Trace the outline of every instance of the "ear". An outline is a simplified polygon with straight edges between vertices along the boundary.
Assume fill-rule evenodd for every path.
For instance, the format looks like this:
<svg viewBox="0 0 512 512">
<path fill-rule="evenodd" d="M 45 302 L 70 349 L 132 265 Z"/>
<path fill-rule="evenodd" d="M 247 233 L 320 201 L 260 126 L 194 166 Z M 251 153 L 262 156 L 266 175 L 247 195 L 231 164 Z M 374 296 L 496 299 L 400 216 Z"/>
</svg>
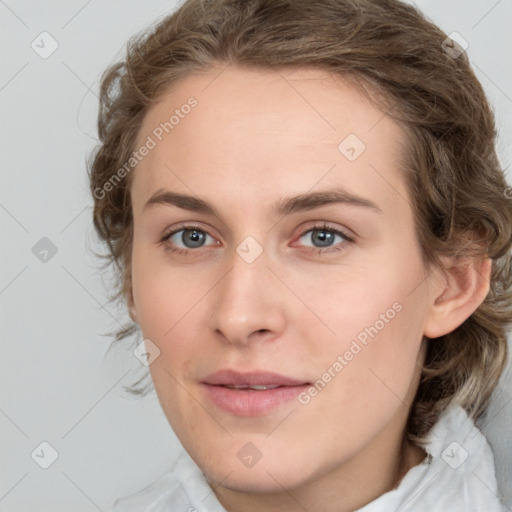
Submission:
<svg viewBox="0 0 512 512">
<path fill-rule="evenodd" d="M 452 332 L 464 322 L 480 305 L 485 299 L 489 291 L 492 261 L 489 257 L 479 258 L 469 258 L 457 259 L 445 257 L 443 263 L 445 267 L 444 272 L 440 271 L 441 277 L 432 288 L 432 295 L 423 333 L 429 338 L 436 338 Z"/>
</svg>

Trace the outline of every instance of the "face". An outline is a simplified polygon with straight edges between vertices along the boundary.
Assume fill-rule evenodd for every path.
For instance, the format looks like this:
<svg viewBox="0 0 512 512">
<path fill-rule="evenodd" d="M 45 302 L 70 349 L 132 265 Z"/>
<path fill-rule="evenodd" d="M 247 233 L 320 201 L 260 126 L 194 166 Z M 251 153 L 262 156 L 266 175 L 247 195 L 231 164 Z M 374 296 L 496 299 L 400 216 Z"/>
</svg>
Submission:
<svg viewBox="0 0 512 512">
<path fill-rule="evenodd" d="M 419 366 L 425 353 L 422 341 L 430 299 L 429 284 L 414 229 L 412 203 L 399 162 L 406 141 L 402 129 L 350 86 L 320 70 L 250 70 L 232 67 L 192 74 L 173 86 L 145 117 L 136 146 L 152 146 L 136 168 L 131 189 L 134 224 L 132 261 L 133 315 L 147 340 L 160 351 L 149 368 L 162 408 L 183 446 L 210 479 L 222 483 L 221 488 L 244 492 L 267 493 L 309 485 L 335 473 L 372 475 L 373 469 L 396 453 L 417 384 Z"/>
</svg>

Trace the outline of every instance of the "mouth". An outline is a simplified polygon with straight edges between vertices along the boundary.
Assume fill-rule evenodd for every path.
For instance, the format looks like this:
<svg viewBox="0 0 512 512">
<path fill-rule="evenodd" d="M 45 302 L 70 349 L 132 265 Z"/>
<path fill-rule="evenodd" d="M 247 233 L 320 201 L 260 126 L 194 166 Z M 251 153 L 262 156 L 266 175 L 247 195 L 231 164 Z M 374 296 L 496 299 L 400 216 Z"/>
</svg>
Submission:
<svg viewBox="0 0 512 512">
<path fill-rule="evenodd" d="M 268 414 L 284 404 L 292 400 L 299 394 L 311 386 L 311 382 L 290 377 L 271 372 L 261 371 L 242 373 L 230 369 L 219 371 L 207 377 L 200 383 L 208 400 L 221 410 L 237 416 L 260 416 Z"/>
<path fill-rule="evenodd" d="M 284 387 L 280 385 L 250 385 L 244 384 L 242 385 L 221 385 L 224 387 L 231 389 L 248 389 L 260 391 L 260 390 L 275 389 L 279 387 Z"/>
</svg>

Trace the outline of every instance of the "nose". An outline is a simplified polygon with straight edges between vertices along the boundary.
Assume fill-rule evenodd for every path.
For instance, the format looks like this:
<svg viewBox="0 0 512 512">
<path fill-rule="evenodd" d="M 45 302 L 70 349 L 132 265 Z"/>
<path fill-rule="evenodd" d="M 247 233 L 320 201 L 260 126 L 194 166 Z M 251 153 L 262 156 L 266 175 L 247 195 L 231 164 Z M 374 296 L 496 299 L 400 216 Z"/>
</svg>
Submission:
<svg viewBox="0 0 512 512">
<path fill-rule="evenodd" d="M 278 338 L 285 328 L 286 318 L 283 297 L 282 284 L 268 267 L 268 261 L 264 252 L 254 261 L 250 263 L 244 260 L 237 252 L 233 251 L 233 255 L 230 260 L 230 270 L 213 290 L 212 299 L 212 312 L 209 317 L 209 327 L 223 342 L 240 346 L 246 346 L 257 340 L 268 341 Z"/>
</svg>

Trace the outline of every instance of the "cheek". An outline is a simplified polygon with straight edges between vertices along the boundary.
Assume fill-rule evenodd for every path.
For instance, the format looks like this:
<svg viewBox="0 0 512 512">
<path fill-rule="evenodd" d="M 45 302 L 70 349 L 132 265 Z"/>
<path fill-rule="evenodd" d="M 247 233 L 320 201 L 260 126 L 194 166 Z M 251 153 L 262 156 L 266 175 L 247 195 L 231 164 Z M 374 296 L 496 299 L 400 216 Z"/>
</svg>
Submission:
<svg viewBox="0 0 512 512">
<path fill-rule="evenodd" d="M 137 311 L 138 322 L 145 337 L 164 340 L 172 334 L 180 322 L 187 322 L 187 316 L 208 292 L 208 283 L 204 276 L 199 272 L 166 264 L 162 249 L 144 250 L 135 247 L 132 262 L 132 282 L 134 299 Z"/>
<path fill-rule="evenodd" d="M 387 265 L 361 267 L 356 271 L 334 280 L 344 285 L 331 285 L 323 296 L 318 295 L 319 304 L 325 304 L 324 319 L 335 333 L 321 343 L 311 344 L 312 360 L 317 368 L 321 368 L 324 376 L 319 375 L 322 381 L 329 380 L 329 373 L 335 375 L 331 398 L 333 406 L 341 403 L 364 410 L 371 409 L 376 400 L 392 402 L 396 405 L 405 400 L 417 370 L 417 362 L 423 336 L 423 326 L 427 304 L 421 283 L 422 265 L 418 258 L 410 260 L 397 258 L 387 260 Z"/>
<path fill-rule="evenodd" d="M 399 359 L 401 353 L 405 358 L 409 349 L 413 351 L 418 350 L 413 341 L 421 336 L 421 330 L 426 304 L 420 290 L 411 293 L 420 281 L 420 267 L 406 269 L 405 273 L 399 263 L 394 268 L 391 264 L 381 268 L 367 268 L 349 269 L 344 275 L 334 273 L 319 286 L 320 280 L 315 282 L 308 280 L 302 291 L 308 299 L 312 310 L 318 311 L 318 315 L 332 333 L 323 337 L 324 341 L 316 345 L 320 353 L 328 354 L 336 351 L 343 353 L 351 348 L 355 340 L 361 347 L 360 353 L 366 353 L 368 358 L 372 353 L 377 361 L 382 361 L 384 354 L 390 352 L 386 360 L 392 361 L 395 356 Z M 359 353 L 356 345 L 353 351 Z"/>
<path fill-rule="evenodd" d="M 421 324 L 418 320 L 417 311 L 411 308 L 409 304 L 396 301 L 391 304 L 383 302 L 381 308 L 377 307 L 370 311 L 366 308 L 364 314 L 348 317 L 341 332 L 332 343 L 323 347 L 322 362 L 321 367 L 342 377 L 338 381 L 340 385 L 340 399 L 347 402 L 356 397 L 386 394 L 386 385 L 403 399 L 407 391 L 415 369 L 422 338 Z"/>
<path fill-rule="evenodd" d="M 401 303 L 402 309 L 387 309 L 388 301 L 383 301 L 383 307 L 373 307 L 371 313 L 365 308 L 364 322 L 361 318 L 350 323 L 350 334 L 329 347 L 325 346 L 322 362 L 318 367 L 322 369 L 314 386 L 319 390 L 306 406 L 317 410 L 325 419 L 325 427 L 322 427 L 322 435 L 328 436 L 332 434 L 333 425 L 337 425 L 344 438 L 336 440 L 337 445 L 350 446 L 358 446 L 362 441 L 373 438 L 406 405 L 411 405 L 415 389 L 418 357 L 421 347 L 422 335 L 413 305 L 408 300 Z M 388 310 L 388 323 L 378 317 L 381 313 L 386 314 Z"/>
<path fill-rule="evenodd" d="M 180 393 L 180 385 L 193 371 L 193 367 L 197 364 L 198 356 L 204 352 L 201 345 L 204 341 L 207 327 L 206 323 L 208 316 L 205 312 L 208 302 L 206 298 L 210 289 L 206 277 L 189 271 L 173 268 L 160 262 L 147 263 L 147 260 L 140 256 L 133 259 L 133 289 L 139 324 L 144 338 L 149 339 L 157 345 L 160 351 L 159 357 L 151 364 L 149 368 L 154 385 L 160 400 L 175 404 Z"/>
</svg>

